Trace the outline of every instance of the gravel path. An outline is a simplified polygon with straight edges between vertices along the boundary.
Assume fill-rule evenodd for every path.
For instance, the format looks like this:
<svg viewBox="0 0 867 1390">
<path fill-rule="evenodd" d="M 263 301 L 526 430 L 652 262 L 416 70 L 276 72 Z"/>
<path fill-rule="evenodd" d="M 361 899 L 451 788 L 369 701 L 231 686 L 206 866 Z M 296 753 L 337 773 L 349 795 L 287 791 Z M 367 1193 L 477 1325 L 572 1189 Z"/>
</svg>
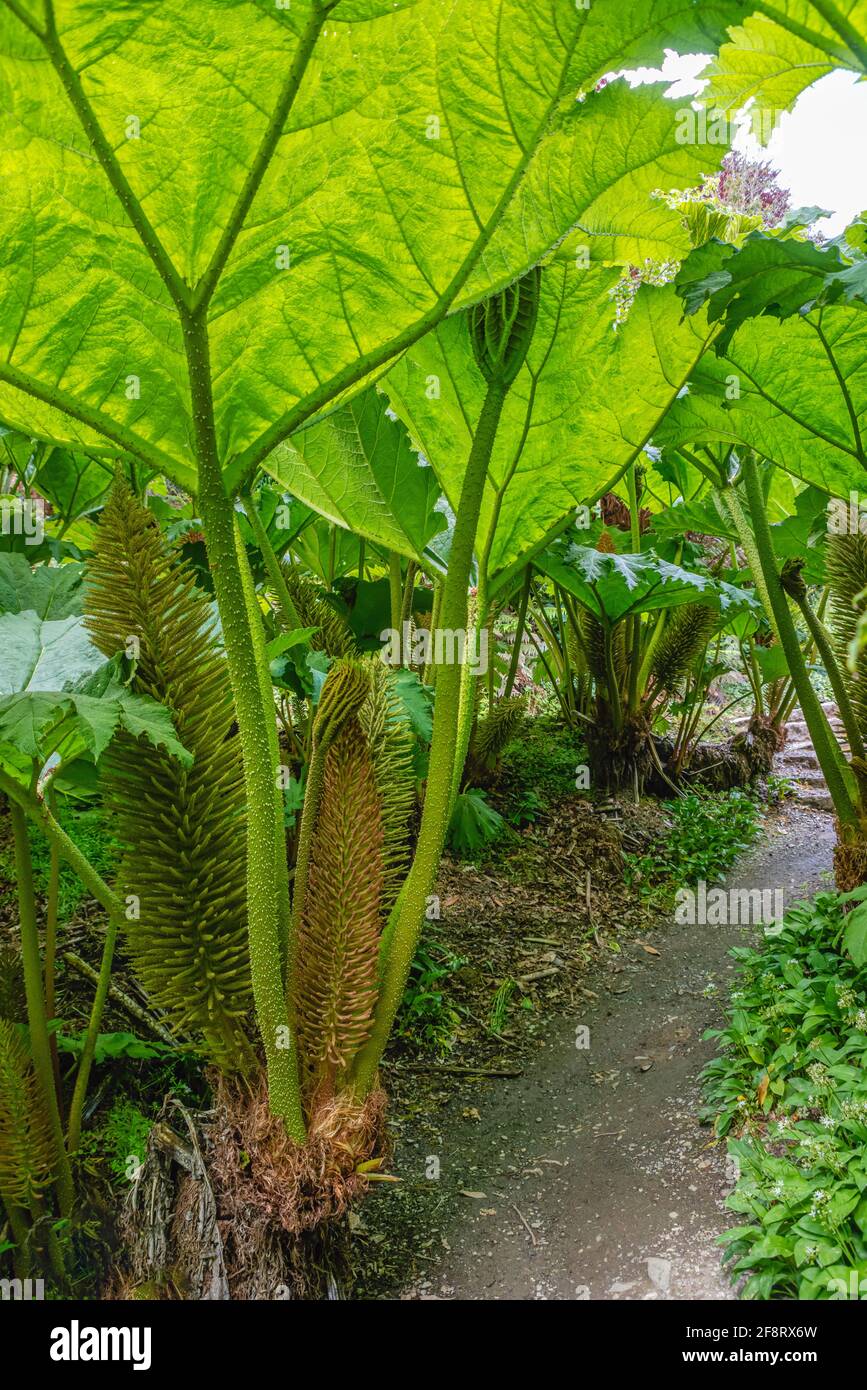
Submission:
<svg viewBox="0 0 867 1390">
<path fill-rule="evenodd" d="M 589 1028 L 589 1047 L 577 1046 L 575 1019 L 561 1019 L 520 1078 L 487 1087 L 445 1115 L 436 1149 L 439 1181 L 415 1184 L 430 1191 L 429 1218 L 443 1221 L 436 1240 L 427 1241 L 429 1274 L 402 1297 L 482 1299 L 714 1299 L 734 1297 L 720 1269 L 715 1237 L 732 1222 L 721 1204 L 731 1185 L 724 1151 L 697 1122 L 700 1071 L 714 1049 L 701 1035 L 718 1023 L 731 972 L 730 947 L 756 937 L 755 927 L 671 924 L 627 945 L 609 967 L 588 978 L 587 1011 L 580 1024 Z M 726 887 L 783 889 L 787 903 L 818 889 L 831 862 L 834 830 L 829 816 L 797 806 L 773 813 L 761 841 L 741 861 Z M 396 1168 L 412 1181 L 428 1160 L 406 1135 Z M 440 1183 L 449 1189 L 448 1202 L 435 1196 Z"/>
</svg>

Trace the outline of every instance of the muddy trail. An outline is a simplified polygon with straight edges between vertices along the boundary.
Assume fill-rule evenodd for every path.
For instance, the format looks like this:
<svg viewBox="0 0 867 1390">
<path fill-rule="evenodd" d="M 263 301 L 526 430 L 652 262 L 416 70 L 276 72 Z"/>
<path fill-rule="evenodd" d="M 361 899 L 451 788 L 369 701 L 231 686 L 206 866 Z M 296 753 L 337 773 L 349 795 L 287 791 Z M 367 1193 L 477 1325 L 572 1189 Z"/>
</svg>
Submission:
<svg viewBox="0 0 867 1390">
<path fill-rule="evenodd" d="M 354 1221 L 358 1267 L 356 1297 L 427 1299 L 732 1299 L 735 1295 L 720 1267 L 716 1237 L 735 1221 L 722 1206 L 732 1184 L 724 1149 L 698 1121 L 700 1072 L 713 1053 L 713 1043 L 701 1040 L 706 1030 L 720 1025 L 733 966 L 728 951 L 757 937 L 760 926 L 676 925 L 669 914 L 586 975 L 579 1014 L 549 1018 L 532 1056 L 519 1058 L 512 1079 L 443 1077 L 449 1098 L 429 1114 L 422 1104 L 394 1116 L 398 1136 L 393 1168 L 401 1183 L 379 1188 Z M 791 804 L 768 815 L 763 833 L 724 881 L 728 889 L 782 889 L 786 905 L 821 888 L 828 878 L 834 837 L 831 817 Z M 415 1271 L 410 1283 L 400 1277 L 408 1268 Z"/>
</svg>

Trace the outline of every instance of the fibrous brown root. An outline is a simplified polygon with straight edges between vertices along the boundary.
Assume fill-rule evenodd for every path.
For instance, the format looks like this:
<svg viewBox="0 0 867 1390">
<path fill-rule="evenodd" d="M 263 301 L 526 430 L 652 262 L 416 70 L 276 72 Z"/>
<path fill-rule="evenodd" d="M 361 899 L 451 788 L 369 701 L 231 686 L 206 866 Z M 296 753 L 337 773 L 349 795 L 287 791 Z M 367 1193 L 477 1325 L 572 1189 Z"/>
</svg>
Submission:
<svg viewBox="0 0 867 1390">
<path fill-rule="evenodd" d="M 587 727 L 588 757 L 593 785 L 603 786 L 609 791 L 633 788 L 636 782 L 641 790 L 652 777 L 654 764 L 650 748 L 650 731 L 644 719 L 636 719 L 628 722 L 620 732 L 616 733 L 603 722 Z"/>
<path fill-rule="evenodd" d="M 154 1127 L 145 1164 L 130 1196 L 122 1224 L 127 1250 L 126 1267 L 108 1296 L 189 1299 L 287 1299 L 334 1296 L 336 1264 L 342 1274 L 346 1262 L 340 1251 L 348 1208 L 368 1189 L 369 1177 L 359 1167 L 386 1156 L 385 1093 L 377 1090 L 360 1105 L 342 1095 L 316 1108 L 303 1146 L 289 1138 L 282 1122 L 270 1112 L 264 1080 L 253 1089 L 220 1078 L 215 1081 L 215 1108 L 197 1117 L 170 1100 L 159 1123 Z M 191 1137 L 180 1142 L 175 1131 L 179 1113 Z"/>
<path fill-rule="evenodd" d="M 684 770 L 687 783 L 699 783 L 704 787 L 719 791 L 750 785 L 756 778 L 768 776 L 772 770 L 774 757 L 784 744 L 784 735 L 765 717 L 754 715 L 747 729 L 724 743 L 719 744 L 699 742 L 691 751 L 688 763 Z M 661 760 L 669 775 L 676 776 L 669 765 L 673 749 L 670 739 L 657 739 L 656 746 Z M 661 787 L 654 784 L 653 791 L 662 791 Z"/>
<path fill-rule="evenodd" d="M 867 882 L 867 839 L 864 834 L 856 835 L 846 829 L 836 821 L 837 841 L 834 849 L 833 860 L 836 886 L 840 892 L 847 892 Z"/>
<path fill-rule="evenodd" d="M 294 1236 L 343 1215 L 369 1185 L 357 1166 L 382 1153 L 386 1099 L 383 1091 L 373 1092 L 361 1106 L 341 1096 L 326 1102 L 311 1119 L 305 1144 L 299 1146 L 287 1135 L 282 1121 L 271 1113 L 264 1085 L 253 1095 L 220 1079 L 217 1096 L 217 1120 L 210 1130 L 212 1157 L 211 1166 L 220 1194 L 221 1220 L 252 1229 L 263 1221 Z"/>
<path fill-rule="evenodd" d="M 222 1300 L 230 1297 L 222 1238 L 218 1222 L 218 1204 L 207 1162 L 207 1124 L 213 1112 L 194 1113 L 169 1095 L 150 1133 L 146 1158 L 136 1174 L 120 1220 L 120 1231 L 124 1244 L 124 1268 L 116 1273 L 113 1286 L 106 1294 L 111 1298 Z"/>
</svg>

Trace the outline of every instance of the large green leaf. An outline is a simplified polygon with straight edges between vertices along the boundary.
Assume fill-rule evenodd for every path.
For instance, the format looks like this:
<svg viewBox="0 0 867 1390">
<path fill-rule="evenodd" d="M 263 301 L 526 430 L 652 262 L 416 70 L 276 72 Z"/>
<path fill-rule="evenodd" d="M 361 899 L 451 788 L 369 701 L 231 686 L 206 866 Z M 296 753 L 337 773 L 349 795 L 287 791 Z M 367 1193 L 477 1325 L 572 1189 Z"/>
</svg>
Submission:
<svg viewBox="0 0 867 1390">
<path fill-rule="evenodd" d="M 654 515 L 652 523 L 653 532 L 661 541 L 682 537 L 690 533 L 721 538 L 731 542 L 737 542 L 738 534 L 729 520 L 723 518 L 710 496 L 688 501 L 679 500 L 670 507 Z"/>
<path fill-rule="evenodd" d="M 82 613 L 83 599 L 82 588 L 83 566 L 76 563 L 53 566 L 42 564 L 32 567 L 21 553 L 6 552 L 0 554 L 0 613 L 20 613 L 30 609 L 41 619 L 57 620 Z"/>
<path fill-rule="evenodd" d="M 767 142 L 778 113 L 789 108 L 806 87 L 839 67 L 867 74 L 867 0 L 776 0 L 773 5 L 761 7 L 731 31 L 730 41 L 722 46 L 717 60 L 702 74 L 710 80 L 701 97 L 708 106 L 733 114 L 751 102 L 751 126 L 757 137 Z"/>
<path fill-rule="evenodd" d="M 445 519 L 434 509 L 441 492 L 436 476 L 412 447 L 404 426 L 388 412 L 388 400 L 371 386 L 320 423 L 298 433 L 275 450 L 266 461 L 266 470 L 298 497 L 328 519 L 382 545 L 413 558 L 420 559 L 429 540 L 445 526 Z"/>
<path fill-rule="evenodd" d="M 843 943 L 845 948 L 856 967 L 860 970 L 867 964 L 867 904 L 861 903 L 846 917 L 846 927 L 843 938 Z"/>
<path fill-rule="evenodd" d="M 694 375 L 687 394 L 676 402 L 658 436 L 659 442 L 675 445 L 720 443 L 753 448 L 788 471 L 834 496 L 844 497 L 867 486 L 867 308 L 838 304 L 781 321 L 768 317 L 748 320 L 738 329 L 724 357 L 706 356 Z"/>
<path fill-rule="evenodd" d="M 105 658 L 92 643 L 84 627 L 83 619 L 73 614 L 62 619 L 42 619 L 33 611 L 0 613 L 0 649 L 4 653 L 0 673 L 0 695 L 11 695 L 27 691 L 60 691 L 92 673 L 104 664 Z"/>
<path fill-rule="evenodd" d="M 71 522 L 96 510 L 101 506 L 112 486 L 117 462 L 115 458 L 91 456 L 56 447 L 47 449 L 44 456 L 37 458 L 32 485 L 49 501 L 65 522 Z"/>
<path fill-rule="evenodd" d="M 765 315 L 785 319 L 827 304 L 856 301 L 863 304 L 867 290 L 867 259 L 850 262 L 842 257 L 839 247 L 818 248 L 810 241 L 787 239 L 755 233 L 747 239 L 741 250 L 714 240 L 693 253 L 679 272 L 676 282 L 689 314 L 706 304 L 709 322 L 722 324 L 715 346 L 718 353 L 725 351 L 738 327 L 749 318 Z"/>
<path fill-rule="evenodd" d="M 675 212 L 648 196 L 654 189 L 695 184 L 723 150 L 678 143 L 673 109 L 658 90 L 594 85 L 613 66 L 718 38 L 738 6 L 674 0 L 596 0 L 587 9 L 561 0 L 418 0 L 411 4 L 371 0 L 295 0 L 289 8 L 261 0 L 121 0 L 113 5 L 71 0 L 51 5 L 48 29 L 36 0 L 3 0 L 0 17 L 0 417 L 54 443 L 120 448 L 195 490 L 196 453 L 185 347 L 177 305 L 207 308 L 218 452 L 233 488 L 291 432 L 378 369 L 452 310 L 505 285 L 578 225 L 620 258 L 682 254 L 687 236 Z"/>
<path fill-rule="evenodd" d="M 491 587 L 547 541 L 552 531 L 578 503 L 598 496 L 641 451 L 703 353 L 710 335 L 700 316 L 683 321 L 678 297 L 673 286 L 641 288 L 624 324 L 615 332 L 612 290 L 618 272 L 591 264 L 586 267 L 564 250 L 543 274 L 537 327 L 526 361 L 508 396 L 493 453 L 480 522 L 481 550 L 493 531 L 489 568 Z M 475 425 L 483 402 L 484 386 L 473 357 L 465 323 L 452 318 L 412 348 L 384 379 L 383 387 L 437 473 L 450 504 L 456 507 Z"/>
<path fill-rule="evenodd" d="M 118 731 L 123 730 L 137 738 L 143 737 L 155 747 L 160 747 L 186 765 L 191 765 L 193 759 L 177 739 L 169 711 L 148 697 L 137 695 L 112 681 L 96 696 L 85 689 L 62 692 L 38 691 L 0 697 L 0 747 L 7 744 L 13 752 L 43 764 L 55 754 L 67 762 L 84 755 L 96 762 Z"/>
<path fill-rule="evenodd" d="M 560 538 L 535 559 L 537 567 L 572 595 L 601 621 L 613 626 L 628 616 L 687 604 L 704 603 L 716 608 L 722 615 L 730 617 L 739 609 L 755 605 L 755 598 L 746 591 L 702 573 L 687 570 L 662 559 L 651 550 L 636 554 L 607 553 Z"/>
</svg>

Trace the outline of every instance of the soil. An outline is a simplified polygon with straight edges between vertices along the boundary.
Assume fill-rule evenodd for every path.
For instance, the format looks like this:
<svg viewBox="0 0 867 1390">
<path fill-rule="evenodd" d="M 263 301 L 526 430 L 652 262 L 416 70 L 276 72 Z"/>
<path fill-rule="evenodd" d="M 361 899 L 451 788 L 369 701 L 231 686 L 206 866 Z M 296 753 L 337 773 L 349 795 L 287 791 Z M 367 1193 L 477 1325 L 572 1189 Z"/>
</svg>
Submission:
<svg viewBox="0 0 867 1390">
<path fill-rule="evenodd" d="M 559 987 L 567 998 L 547 999 L 558 1014 L 534 1013 L 511 1045 L 480 1061 L 477 1043 L 472 1048 L 473 1065 L 517 1073 L 509 1077 L 471 1076 L 395 1057 L 386 1074 L 396 1151 L 392 1170 L 401 1181 L 378 1187 L 353 1219 L 356 1277 L 354 1297 L 396 1299 L 715 1299 L 736 1297 L 721 1270 L 715 1238 L 733 1222 L 722 1204 L 732 1185 L 724 1150 L 698 1122 L 701 1069 L 714 1052 L 705 1030 L 719 1026 L 733 964 L 728 951 L 756 936 L 762 928 L 676 925 L 671 914 L 648 921 L 626 916 L 618 936 L 619 952 L 597 931 L 602 948 L 572 908 L 572 932 L 579 926 L 578 958 Z M 817 890 L 830 870 L 834 838 L 831 817 L 792 804 L 769 812 L 761 839 L 726 880 L 727 887 L 784 889 L 786 904 Z M 555 936 L 558 925 L 556 909 L 539 936 Z M 603 932 L 617 925 L 613 903 L 604 917 Z"/>
</svg>

